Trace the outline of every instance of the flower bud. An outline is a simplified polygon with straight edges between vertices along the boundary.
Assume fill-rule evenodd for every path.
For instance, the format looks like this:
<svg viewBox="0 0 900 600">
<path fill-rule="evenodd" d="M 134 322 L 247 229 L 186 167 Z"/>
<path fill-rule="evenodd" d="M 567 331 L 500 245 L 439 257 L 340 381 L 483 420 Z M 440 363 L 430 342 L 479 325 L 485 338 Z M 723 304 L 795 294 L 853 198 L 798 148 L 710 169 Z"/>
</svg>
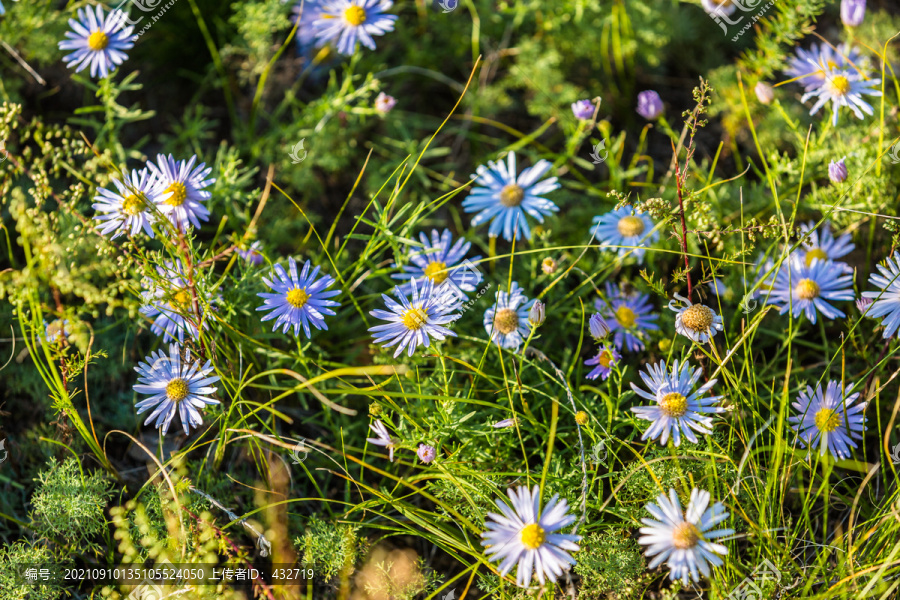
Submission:
<svg viewBox="0 0 900 600">
<path fill-rule="evenodd" d="M 536 300 L 529 311 L 529 316 L 528 320 L 533 328 L 538 328 L 545 322 L 545 305 L 540 300 Z"/>
<path fill-rule="evenodd" d="M 581 120 L 591 120 L 593 117 L 595 106 L 590 100 L 579 100 L 570 106 L 575 117 Z"/>
<path fill-rule="evenodd" d="M 598 342 L 606 338 L 610 334 L 610 329 L 603 318 L 598 313 L 591 316 L 589 323 L 589 327 L 591 335 Z"/>
<path fill-rule="evenodd" d="M 436 456 L 436 452 L 435 448 L 429 445 L 424 444 L 420 444 L 417 450 L 417 455 L 422 462 L 427 464 L 432 462 Z"/>
<path fill-rule="evenodd" d="M 551 257 L 546 257 L 542 262 L 541 268 L 543 273 L 550 275 L 554 273 L 557 269 L 558 265 L 557 261 Z"/>
<path fill-rule="evenodd" d="M 771 85 L 761 81 L 756 84 L 754 89 L 757 97 L 760 102 L 765 105 L 769 105 L 774 99 L 774 90 Z"/>
<path fill-rule="evenodd" d="M 866 6 L 866 0 L 842 0 L 840 10 L 842 22 L 849 27 L 858 27 L 863 21 L 865 16 Z"/>
<path fill-rule="evenodd" d="M 662 114 L 664 109 L 662 99 L 656 91 L 648 90 L 638 94 L 638 101 L 637 112 L 643 117 L 649 120 L 654 120 L 659 118 Z"/>
<path fill-rule="evenodd" d="M 588 414 L 584 411 L 578 411 L 575 415 L 575 419 L 577 424 L 581 426 L 585 426 L 588 422 L 589 418 Z"/>
<path fill-rule="evenodd" d="M 828 168 L 828 173 L 830 180 L 834 183 L 842 183 L 848 178 L 848 170 L 844 162 L 844 158 L 843 158 L 837 162 L 831 161 Z"/>
</svg>

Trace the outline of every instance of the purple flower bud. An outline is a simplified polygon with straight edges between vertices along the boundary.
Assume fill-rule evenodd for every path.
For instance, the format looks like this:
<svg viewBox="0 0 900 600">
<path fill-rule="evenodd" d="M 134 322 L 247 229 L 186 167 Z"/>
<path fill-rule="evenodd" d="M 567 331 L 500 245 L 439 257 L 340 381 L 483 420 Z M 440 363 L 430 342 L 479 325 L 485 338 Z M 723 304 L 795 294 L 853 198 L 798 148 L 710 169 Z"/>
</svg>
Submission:
<svg viewBox="0 0 900 600">
<path fill-rule="evenodd" d="M 492 427 L 497 428 L 506 428 L 511 427 L 515 425 L 515 419 L 505 419 L 493 424 Z"/>
<path fill-rule="evenodd" d="M 397 102 L 395 98 L 382 92 L 380 92 L 375 100 L 375 110 L 383 115 L 388 113 L 393 109 Z"/>
<path fill-rule="evenodd" d="M 541 326 L 545 320 L 545 304 L 539 300 L 536 300 L 529 311 L 529 316 L 528 320 L 532 327 L 536 328 Z"/>
<path fill-rule="evenodd" d="M 595 106 L 590 100 L 580 100 L 570 105 L 575 118 L 583 120 L 591 120 L 593 117 Z"/>
<path fill-rule="evenodd" d="M 760 81 L 755 85 L 755 92 L 758 99 L 763 105 L 769 105 L 774 99 L 774 90 L 771 86 L 764 82 Z"/>
<path fill-rule="evenodd" d="M 660 117 L 663 112 L 663 104 L 658 92 L 651 90 L 647 90 L 638 94 L 638 102 L 637 111 L 640 115 L 649 120 L 654 120 Z"/>
<path fill-rule="evenodd" d="M 610 332 L 610 328 L 599 314 L 593 314 L 589 321 L 589 328 L 592 336 L 595 340 L 600 341 L 606 338 Z"/>
<path fill-rule="evenodd" d="M 828 173 L 830 180 L 834 183 L 842 183 L 848 178 L 848 170 L 844 162 L 844 157 L 837 162 L 831 161 L 828 168 Z"/>
<path fill-rule="evenodd" d="M 859 26 L 864 20 L 866 8 L 866 0 L 842 0 L 841 5 L 841 19 L 846 26 L 853 27 Z"/>
<path fill-rule="evenodd" d="M 435 448 L 429 445 L 423 444 L 419 444 L 417 451 L 417 455 L 422 462 L 427 464 L 432 462 L 436 456 L 436 452 Z"/>
</svg>

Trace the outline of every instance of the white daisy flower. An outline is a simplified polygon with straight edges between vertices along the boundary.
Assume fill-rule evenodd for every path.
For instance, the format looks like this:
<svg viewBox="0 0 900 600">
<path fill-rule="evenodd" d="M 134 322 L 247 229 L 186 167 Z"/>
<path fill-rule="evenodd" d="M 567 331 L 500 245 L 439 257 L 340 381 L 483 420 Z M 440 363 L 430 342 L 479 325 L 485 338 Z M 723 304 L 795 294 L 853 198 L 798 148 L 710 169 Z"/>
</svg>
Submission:
<svg viewBox="0 0 900 600">
<path fill-rule="evenodd" d="M 642 535 L 638 540 L 640 544 L 648 546 L 645 556 L 654 557 L 647 567 L 653 569 L 666 560 L 670 571 L 670 580 L 680 580 L 687 586 L 690 580 L 698 583 L 700 574 L 710 577 L 710 565 L 721 566 L 723 562 L 719 555 L 728 555 L 728 549 L 723 545 L 710 541 L 735 533 L 732 529 L 711 530 L 730 516 L 720 502 L 708 508 L 710 493 L 694 488 L 686 511 L 683 513 L 679 499 L 674 489 L 670 489 L 668 498 L 663 494 L 659 495 L 655 504 L 647 504 L 646 508 L 655 519 L 644 518 L 640 520 L 648 527 L 639 528 Z"/>
<path fill-rule="evenodd" d="M 656 365 L 650 365 L 646 371 L 641 371 L 640 375 L 650 392 L 645 391 L 634 384 L 630 384 L 635 393 L 644 398 L 655 402 L 654 406 L 634 407 L 630 409 L 641 419 L 651 421 L 651 425 L 643 435 L 641 440 L 658 439 L 662 445 L 666 444 L 671 433 L 675 447 L 680 446 L 682 433 L 692 444 L 699 442 L 693 431 L 705 434 L 711 434 L 713 419 L 705 414 L 725 412 L 726 408 L 714 406 L 723 396 L 704 396 L 718 380 L 713 378 L 695 391 L 694 386 L 702 374 L 702 369 L 698 368 L 692 374 L 690 364 L 686 361 L 680 365 L 676 359 L 669 375 L 666 371 L 666 363 L 662 360 Z"/>
<path fill-rule="evenodd" d="M 677 313 L 675 324 L 676 332 L 700 344 L 704 344 L 710 341 L 715 334 L 717 330 L 723 330 L 723 318 L 715 313 L 711 308 L 702 304 L 694 304 L 688 299 L 676 293 L 674 297 L 686 305 L 680 307 L 675 300 L 670 301 L 668 307 Z"/>
<path fill-rule="evenodd" d="M 555 495 L 541 511 L 540 504 L 540 492 L 537 485 L 530 491 L 524 486 L 515 490 L 511 488 L 507 491 L 513 507 L 498 499 L 495 504 L 503 514 L 489 513 L 489 520 L 485 524 L 487 530 L 482 535 L 486 553 L 491 561 L 502 561 L 498 569 L 503 577 L 517 564 L 517 585 L 527 588 L 535 574 L 541 585 L 547 580 L 554 582 L 576 562 L 567 551 L 577 551 L 581 536 L 556 532 L 575 522 L 576 517 L 568 514 L 567 501 Z"/>
</svg>

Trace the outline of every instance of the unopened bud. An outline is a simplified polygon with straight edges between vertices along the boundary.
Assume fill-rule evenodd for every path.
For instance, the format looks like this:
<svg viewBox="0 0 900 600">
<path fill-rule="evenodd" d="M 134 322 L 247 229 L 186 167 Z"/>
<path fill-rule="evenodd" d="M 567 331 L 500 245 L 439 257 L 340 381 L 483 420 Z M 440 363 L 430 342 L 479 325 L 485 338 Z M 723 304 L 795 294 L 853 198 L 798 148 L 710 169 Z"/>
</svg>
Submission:
<svg viewBox="0 0 900 600">
<path fill-rule="evenodd" d="M 553 274 L 557 270 L 558 264 L 556 260 L 551 257 L 546 257 L 542 262 L 541 266 L 543 273 L 548 275 Z"/>
<path fill-rule="evenodd" d="M 589 323 L 589 327 L 591 335 L 598 342 L 606 338 L 610 334 L 610 329 L 603 318 L 598 313 L 591 316 Z"/>
<path fill-rule="evenodd" d="M 535 328 L 539 327 L 545 322 L 545 305 L 540 300 L 536 300 L 529 311 L 529 316 L 528 320 L 532 327 Z"/>
</svg>

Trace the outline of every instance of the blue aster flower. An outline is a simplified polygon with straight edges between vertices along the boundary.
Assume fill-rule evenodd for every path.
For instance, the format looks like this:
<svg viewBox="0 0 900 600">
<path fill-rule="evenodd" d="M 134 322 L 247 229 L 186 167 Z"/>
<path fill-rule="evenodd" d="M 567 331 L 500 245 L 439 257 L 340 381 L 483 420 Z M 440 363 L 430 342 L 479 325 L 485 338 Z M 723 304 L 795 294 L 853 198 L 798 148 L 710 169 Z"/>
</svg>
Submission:
<svg viewBox="0 0 900 600">
<path fill-rule="evenodd" d="M 515 152 L 510 152 L 506 163 L 489 161 L 487 166 L 479 166 L 476 170 L 476 174 L 470 176 L 478 184 L 462 204 L 466 213 L 478 212 L 471 222 L 474 227 L 490 220 L 489 235 L 498 236 L 502 233 L 507 242 L 521 237 L 530 238 L 531 231 L 527 221 L 528 214 L 542 224 L 545 216 L 560 210 L 555 204 L 541 196 L 559 188 L 556 176 L 539 181 L 551 168 L 552 164 L 545 160 L 538 161 L 534 166 L 524 169 L 517 177 Z"/>
<path fill-rule="evenodd" d="M 647 568 L 654 569 L 665 561 L 670 570 L 669 578 L 673 581 L 681 580 L 686 587 L 690 581 L 699 582 L 701 574 L 708 578 L 711 573 L 710 565 L 721 566 L 723 562 L 719 555 L 728 555 L 728 549 L 724 545 L 711 541 L 735 533 L 733 529 L 712 530 L 730 516 L 724 506 L 718 502 L 709 508 L 711 496 L 709 492 L 693 488 L 687 508 L 683 513 L 678 496 L 674 489 L 670 489 L 668 499 L 664 493 L 658 496 L 655 504 L 647 504 L 645 508 L 655 519 L 641 518 L 646 526 L 639 529 L 642 536 L 637 540 L 640 544 L 648 546 L 645 555 L 653 558 Z"/>
<path fill-rule="evenodd" d="M 804 241 L 801 256 L 807 266 L 811 266 L 813 260 L 832 261 L 839 265 L 845 271 L 849 272 L 853 269 L 845 263 L 837 260 L 849 254 L 855 247 L 851 240 L 851 234 L 844 234 L 835 238 L 832 232 L 830 223 L 826 221 L 820 229 L 816 231 L 814 222 L 810 221 L 800 228 L 804 235 L 808 234 L 808 241 Z"/>
<path fill-rule="evenodd" d="M 338 51 L 345 55 L 353 55 L 358 40 L 364 46 L 372 50 L 376 48 L 373 36 L 380 36 L 393 30 L 397 15 L 384 14 L 393 6 L 393 0 L 322 0 L 319 18 L 315 22 L 317 44 L 321 46 L 335 40 Z"/>
<path fill-rule="evenodd" d="M 209 360 L 202 366 L 197 362 L 191 360 L 190 350 L 186 349 L 183 361 L 178 345 L 171 344 L 168 356 L 160 351 L 151 354 L 134 369 L 139 373 L 138 383 L 132 387 L 138 393 L 150 396 L 136 404 L 137 415 L 156 407 L 143 424 L 147 425 L 155 419 L 155 427 L 161 430 L 161 435 L 165 435 L 176 413 L 180 415 L 185 435 L 189 435 L 191 427 L 197 428 L 203 423 L 200 411 L 205 405 L 219 404 L 219 401 L 208 396 L 216 392 L 217 388 L 209 385 L 221 379 L 215 375 L 210 375 L 213 369 Z"/>
<path fill-rule="evenodd" d="M 890 338 L 900 327 L 900 252 L 895 252 L 892 258 L 886 258 L 886 265 L 876 264 L 878 272 L 870 274 L 869 282 L 880 289 L 880 291 L 869 291 L 861 293 L 864 298 L 873 300 L 865 314 L 870 317 L 875 318 L 884 317 L 882 324 L 885 328 L 883 338 Z"/>
<path fill-rule="evenodd" d="M 177 229 L 184 232 L 189 226 L 200 227 L 200 221 L 208 221 L 210 213 L 203 203 L 211 197 L 211 193 L 204 189 L 217 181 L 209 177 L 212 170 L 201 163 L 194 168 L 197 156 L 192 156 L 188 161 L 180 160 L 176 161 L 172 155 L 166 156 L 159 153 L 156 163 L 148 163 L 149 168 L 155 173 L 162 183 L 166 197 L 159 206 L 161 212 L 166 215 Z"/>
<path fill-rule="evenodd" d="M 826 104 L 831 101 L 833 110 L 832 125 L 837 126 L 840 106 L 844 106 L 850 109 L 859 120 L 865 119 L 863 113 L 873 116 L 874 108 L 863 99 L 863 95 L 882 96 L 882 91 L 876 87 L 881 83 L 881 79 L 868 79 L 859 73 L 846 70 L 839 72 L 826 73 L 825 82 L 818 87 L 807 91 L 801 98 L 801 102 L 805 102 L 811 98 L 818 98 L 810 111 L 810 115 L 814 115 Z"/>
<path fill-rule="evenodd" d="M 423 231 L 419 236 L 421 247 L 410 247 L 409 264 L 402 267 L 404 272 L 390 275 L 395 279 L 408 281 L 399 287 L 403 293 L 409 295 L 412 290 L 411 280 L 415 280 L 420 289 L 426 278 L 430 279 L 438 291 L 448 290 L 463 298 L 466 292 L 474 292 L 483 278 L 480 272 L 471 261 L 480 260 L 480 255 L 467 260 L 466 255 L 472 244 L 461 238 L 454 243 L 452 233 L 446 229 L 439 234 L 437 230 L 432 230 L 430 240 Z"/>
<path fill-rule="evenodd" d="M 643 262 L 645 248 L 659 240 L 659 233 L 654 230 L 655 225 L 651 218 L 645 213 L 641 213 L 630 207 L 623 207 L 593 218 L 593 236 L 601 242 L 601 247 L 616 250 L 620 258 L 632 252 L 639 263 Z"/>
<path fill-rule="evenodd" d="M 395 358 L 406 348 L 408 356 L 412 356 L 418 346 L 429 346 L 432 338 L 440 341 L 456 334 L 444 326 L 455 321 L 461 315 L 451 312 L 459 305 L 451 306 L 440 292 L 436 292 L 433 281 L 426 278 L 421 287 L 412 279 L 412 289 L 409 298 L 399 288 L 395 288 L 396 301 L 386 295 L 382 295 L 388 310 L 370 310 L 371 315 L 388 323 L 371 327 L 368 330 L 373 334 L 374 342 L 388 348 L 396 344 Z"/>
<path fill-rule="evenodd" d="M 303 59 L 304 73 L 313 79 L 317 79 L 340 59 L 332 41 L 317 47 L 317 28 L 315 24 L 322 16 L 322 0 L 297 1 L 292 10 L 291 19 L 295 24 L 299 18 L 300 23 L 297 30 L 296 39 L 298 53 Z"/>
<path fill-rule="evenodd" d="M 530 329 L 528 322 L 530 309 L 535 301 L 527 298 L 517 283 L 513 282 L 509 293 L 497 290 L 496 303 L 485 312 L 483 321 L 485 329 L 491 340 L 497 342 L 501 347 L 516 350 L 528 336 Z"/>
<path fill-rule="evenodd" d="M 271 311 L 262 318 L 263 321 L 275 319 L 273 332 L 281 326 L 284 334 L 293 327 L 295 335 L 299 335 L 301 327 L 307 338 L 311 337 L 310 323 L 319 330 L 328 330 L 323 316 L 337 314 L 329 307 L 337 307 L 340 303 L 328 299 L 340 294 L 339 290 L 326 291 L 336 280 L 327 274 L 318 278 L 320 268 L 317 266 L 311 270 L 311 262 L 307 260 L 298 276 L 296 260 L 289 258 L 289 273 L 280 265 L 275 265 L 271 279 L 263 278 L 263 282 L 275 293 L 257 293 L 264 301 L 263 305 L 258 307 L 256 311 Z"/>
<path fill-rule="evenodd" d="M 145 280 L 145 291 L 141 293 L 145 305 L 139 311 L 152 320 L 151 330 L 154 334 L 163 336 L 163 342 L 168 342 L 177 338 L 180 344 L 184 343 L 185 332 L 194 340 L 200 339 L 196 322 L 198 318 L 193 309 L 193 299 L 188 280 L 180 260 L 175 263 L 167 261 L 165 266 L 157 266 L 156 270 L 163 284 L 159 285 L 149 280 Z M 200 318 L 204 330 L 208 328 L 207 320 Z M 203 304 L 198 302 L 201 318 L 204 311 Z M 209 304 L 214 304 L 215 300 L 210 300 Z"/>
<path fill-rule="evenodd" d="M 126 177 L 124 183 L 118 179 L 111 180 L 117 189 L 116 192 L 103 188 L 97 190 L 98 195 L 93 199 L 97 201 L 92 207 L 100 214 L 95 215 L 94 219 L 101 222 L 100 232 L 106 235 L 112 233 L 113 239 L 125 233 L 134 236 L 143 230 L 150 238 L 154 238 L 155 234 L 151 226 L 155 219 L 151 209 L 167 196 L 161 181 L 145 168 L 140 170 L 132 170 L 130 176 Z"/>
<path fill-rule="evenodd" d="M 724 412 L 726 408 L 715 406 L 722 396 L 705 396 L 718 380 L 712 379 L 694 391 L 695 385 L 702 375 L 702 369 L 698 368 L 692 372 L 689 362 L 680 363 L 676 359 L 669 374 L 665 362 L 661 360 L 656 366 L 652 365 L 639 374 L 650 392 L 645 391 L 631 383 L 632 389 L 640 396 L 654 402 L 654 406 L 634 407 L 630 409 L 641 419 L 651 421 L 651 425 L 642 436 L 641 440 L 658 439 L 661 445 L 666 445 L 670 434 L 676 447 L 680 445 L 682 435 L 693 443 L 699 442 L 693 431 L 705 434 L 712 433 L 713 418 L 705 415 Z"/>
<path fill-rule="evenodd" d="M 127 59 L 127 55 L 124 51 L 133 47 L 132 35 L 133 27 L 123 27 L 128 16 L 122 10 L 113 10 L 106 14 L 100 4 L 93 8 L 77 9 L 78 19 L 69 19 L 69 24 L 72 30 L 65 33 L 66 39 L 58 43 L 60 50 L 74 50 L 64 58 L 68 68 L 74 67 L 78 73 L 89 66 L 91 77 L 106 77 L 119 65 Z"/>
<path fill-rule="evenodd" d="M 833 319 L 846 316 L 843 312 L 833 307 L 829 302 L 854 300 L 855 296 L 852 287 L 852 274 L 846 274 L 842 267 L 830 261 L 813 260 L 809 267 L 796 254 L 789 258 L 789 265 L 778 272 L 775 282 L 765 302 L 778 306 L 780 315 L 790 311 L 794 319 L 804 312 L 811 323 L 815 324 L 818 311 L 826 318 Z"/>
<path fill-rule="evenodd" d="M 602 313 L 608 326 L 614 335 L 613 340 L 616 347 L 621 350 L 638 351 L 643 350 L 645 346 L 642 339 L 650 331 L 655 331 L 660 328 L 653 322 L 660 316 L 654 313 L 647 294 L 632 293 L 626 294 L 618 285 L 614 286 L 607 282 L 605 287 L 607 302 L 600 300 L 595 301 L 595 308 Z"/>
<path fill-rule="evenodd" d="M 824 394 L 819 382 L 814 389 L 810 386 L 799 394 L 797 399 L 792 405 L 798 414 L 789 418 L 802 444 L 812 450 L 818 447 L 820 455 L 824 456 L 827 450 L 837 459 L 845 459 L 851 457 L 851 448 L 857 448 L 856 440 L 861 440 L 865 427 L 865 417 L 862 413 L 867 406 L 867 402 L 856 403 L 860 396 L 859 392 L 846 395 L 839 381 L 829 381 Z"/>
<path fill-rule="evenodd" d="M 798 48 L 794 57 L 788 59 L 788 68 L 784 71 L 791 79 L 795 79 L 809 91 L 820 87 L 826 83 L 829 74 L 865 66 L 866 62 L 863 56 L 854 48 L 848 44 L 841 44 L 834 49 L 826 43 L 813 44 L 809 50 Z"/>
<path fill-rule="evenodd" d="M 669 302 L 668 308 L 677 313 L 675 323 L 676 332 L 700 344 L 704 344 L 710 341 L 715 335 L 717 331 L 723 330 L 724 325 L 722 316 L 716 314 L 714 310 L 703 304 L 694 304 L 687 298 L 675 293 L 674 296 L 675 300 Z"/>
<path fill-rule="evenodd" d="M 603 380 L 607 379 L 611 373 L 615 364 L 622 358 L 620 353 L 613 347 L 604 345 L 600 347 L 597 355 L 585 361 L 585 365 L 592 366 L 596 366 L 585 376 L 589 379 L 593 380 L 599 377 Z"/>
</svg>

